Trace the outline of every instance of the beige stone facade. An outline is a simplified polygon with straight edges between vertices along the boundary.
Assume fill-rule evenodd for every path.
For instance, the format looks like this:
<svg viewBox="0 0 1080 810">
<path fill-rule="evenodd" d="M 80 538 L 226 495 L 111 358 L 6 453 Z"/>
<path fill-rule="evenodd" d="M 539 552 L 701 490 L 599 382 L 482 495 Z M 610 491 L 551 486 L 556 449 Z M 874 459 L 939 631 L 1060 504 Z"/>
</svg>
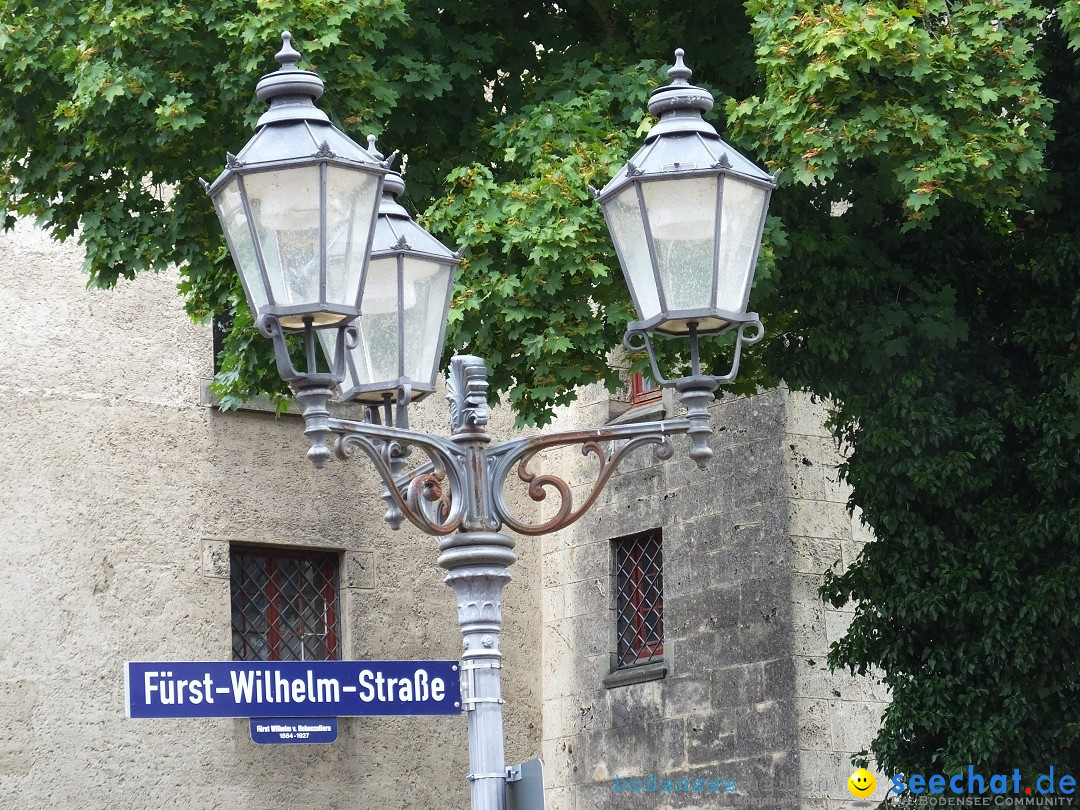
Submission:
<svg viewBox="0 0 1080 810">
<path fill-rule="evenodd" d="M 826 608 L 815 595 L 824 570 L 849 563 L 868 536 L 846 507 L 848 493 L 836 478 L 841 456 L 823 425 L 826 411 L 805 395 L 779 390 L 752 397 L 726 397 L 714 407 L 713 461 L 708 471 L 701 472 L 684 456 L 660 463 L 643 450 L 615 476 L 588 516 L 577 525 L 545 539 L 541 602 L 544 624 L 544 758 L 548 769 L 549 807 L 564 810 L 589 808 L 762 806 L 814 810 L 852 807 L 853 798 L 846 788 L 853 754 L 867 748 L 888 698 L 875 680 L 828 672 L 827 646 L 843 632 L 849 614 Z M 607 688 L 613 641 L 611 539 L 654 527 L 664 533 L 664 677 Z M 564 419 L 594 425 L 606 419 L 610 408 L 606 392 L 593 388 Z M 551 469 L 568 478 L 587 481 L 590 459 L 565 451 Z M 670 416 L 671 401 L 645 410 L 642 417 Z M 650 796 L 644 790 L 654 775 L 659 788 Z M 636 795 L 629 784 L 640 778 L 644 789 Z M 675 789 L 662 791 L 665 776 Z"/>
<path fill-rule="evenodd" d="M 126 720 L 122 668 L 126 660 L 228 660 L 231 656 L 228 542 L 316 548 L 341 552 L 345 657 L 371 659 L 457 659 L 461 651 L 453 592 L 443 584 L 434 541 L 406 528 L 394 534 L 384 525 L 376 478 L 360 461 L 316 471 L 304 458 L 307 446 L 299 419 L 247 412 L 225 413 L 200 404 L 200 381 L 212 375 L 211 329 L 188 321 L 172 274 L 142 276 L 111 291 L 87 291 L 77 246 L 57 244 L 28 225 L 0 238 L 0 299 L 10 313 L 0 328 L 3 475 L 0 481 L 0 614 L 6 631 L 0 649 L 0 806 L 15 808 L 415 808 L 468 806 L 466 725 L 463 717 L 342 718 L 339 741 L 331 745 L 255 746 L 245 720 Z M 517 546 L 523 560 L 506 592 L 506 669 L 508 756 L 520 760 L 539 752 L 539 685 L 538 572 L 530 539 Z M 416 417 L 422 423 L 444 419 L 445 405 L 432 397 Z"/>
<path fill-rule="evenodd" d="M 212 374 L 211 328 L 189 323 L 172 274 L 143 275 L 110 291 L 85 290 L 78 246 L 57 244 L 26 223 L 0 238 L 0 301 L 9 315 L 0 326 L 3 473 L 0 479 L 0 610 L 7 633 L 0 645 L 0 806 L 19 808 L 467 808 L 465 717 L 343 718 L 338 742 L 330 745 L 255 746 L 245 720 L 129 720 L 124 717 L 123 665 L 126 660 L 227 660 L 231 657 L 229 545 L 238 543 L 324 549 L 340 554 L 344 657 L 361 659 L 456 659 L 461 651 L 452 591 L 442 583 L 435 542 L 407 525 L 395 534 L 384 525 L 377 478 L 361 459 L 316 471 L 306 460 L 300 420 L 251 411 L 224 413 L 204 403 L 199 387 Z M 845 807 L 850 754 L 867 746 L 886 697 L 872 681 L 829 674 L 824 656 L 848 617 L 821 605 L 814 594 L 823 569 L 850 561 L 866 537 L 848 514 L 834 468 L 839 459 L 822 426 L 822 411 L 802 397 L 776 390 L 755 398 L 727 398 L 715 407 L 715 460 L 708 474 L 698 473 L 678 439 L 675 459 L 659 464 L 643 449 L 620 470 L 593 510 L 577 526 L 544 538 L 519 538 L 513 581 L 505 592 L 503 641 L 508 763 L 544 755 L 549 810 L 619 807 L 739 806 L 740 797 L 781 793 L 806 810 Z M 613 638 L 610 542 L 635 528 L 663 528 L 665 548 L 666 675 L 662 679 L 608 688 Z M 612 791 L 612 778 L 650 773 L 730 775 L 739 796 L 639 796 Z M 553 429 L 599 425 L 613 415 L 607 394 L 590 388 L 581 404 L 563 414 Z M 546 459 L 543 472 L 568 475 L 579 499 L 589 490 L 591 460 L 569 450 Z M 445 433 L 446 403 L 434 396 L 415 410 L 414 425 Z M 551 502 L 534 504 L 516 490 L 515 504 L 532 518 L 550 514 Z M 511 419 L 496 412 L 495 434 L 510 435 Z"/>
</svg>

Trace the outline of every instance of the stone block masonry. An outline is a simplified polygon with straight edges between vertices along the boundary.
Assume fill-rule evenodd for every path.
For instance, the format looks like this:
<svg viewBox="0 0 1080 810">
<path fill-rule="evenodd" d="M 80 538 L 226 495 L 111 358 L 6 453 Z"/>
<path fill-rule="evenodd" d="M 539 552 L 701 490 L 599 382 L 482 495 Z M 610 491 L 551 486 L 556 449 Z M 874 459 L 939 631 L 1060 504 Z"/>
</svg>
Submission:
<svg viewBox="0 0 1080 810">
<path fill-rule="evenodd" d="M 713 463 L 702 473 L 682 454 L 659 464 L 644 450 L 618 475 L 587 517 L 549 542 L 542 573 L 544 748 L 551 810 L 735 806 L 744 799 L 773 799 L 777 808 L 816 808 L 829 799 L 844 799 L 851 754 L 868 745 L 887 699 L 872 681 L 828 673 L 824 655 L 847 616 L 825 608 L 815 594 L 823 572 L 840 561 L 855 541 L 844 490 L 837 484 L 838 453 L 823 426 L 824 411 L 804 397 L 781 389 L 750 398 L 728 397 L 714 407 Z M 603 682 L 611 670 L 615 641 L 611 540 L 652 527 L 662 529 L 664 553 L 664 677 L 606 688 Z M 546 469 L 588 488 L 589 461 L 563 454 Z M 641 791 L 630 790 L 628 779 L 640 779 Z M 646 792 L 655 774 L 657 788 Z"/>
</svg>

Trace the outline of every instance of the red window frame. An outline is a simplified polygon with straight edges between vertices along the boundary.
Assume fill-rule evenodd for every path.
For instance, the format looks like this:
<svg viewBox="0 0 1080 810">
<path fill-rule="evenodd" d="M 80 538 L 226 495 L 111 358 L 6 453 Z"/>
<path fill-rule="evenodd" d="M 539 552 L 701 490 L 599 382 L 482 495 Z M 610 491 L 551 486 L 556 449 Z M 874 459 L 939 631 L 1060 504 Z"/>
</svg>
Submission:
<svg viewBox="0 0 1080 810">
<path fill-rule="evenodd" d="M 230 575 L 233 649 L 233 660 L 256 661 L 303 660 L 338 660 L 341 656 L 338 592 L 338 554 L 329 552 L 233 545 L 230 550 L 231 571 Z"/>
<path fill-rule="evenodd" d="M 631 374 L 631 407 L 636 407 L 658 401 L 662 398 L 662 388 L 652 380 L 646 377 L 640 372 L 635 372 Z"/>
</svg>

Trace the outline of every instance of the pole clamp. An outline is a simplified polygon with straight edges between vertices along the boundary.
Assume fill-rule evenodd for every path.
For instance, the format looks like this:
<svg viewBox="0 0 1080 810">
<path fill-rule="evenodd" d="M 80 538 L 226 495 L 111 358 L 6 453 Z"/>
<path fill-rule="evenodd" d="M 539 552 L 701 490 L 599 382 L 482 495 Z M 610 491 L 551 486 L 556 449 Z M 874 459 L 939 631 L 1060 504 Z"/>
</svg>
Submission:
<svg viewBox="0 0 1080 810">
<path fill-rule="evenodd" d="M 482 779 L 507 779 L 507 773 L 488 773 L 486 774 L 469 774 L 465 777 L 467 781 L 472 782 Z"/>
<path fill-rule="evenodd" d="M 490 661 L 480 662 L 464 661 L 460 666 L 461 672 L 490 669 L 501 669 L 501 661 L 495 660 Z"/>
<path fill-rule="evenodd" d="M 461 681 L 462 705 L 465 711 L 475 711 L 478 704 L 488 703 L 493 704 L 503 704 L 504 700 L 500 697 L 476 697 L 475 672 L 479 670 L 501 670 L 501 661 L 492 661 L 475 663 L 471 662 L 463 662 L 460 667 Z"/>
</svg>

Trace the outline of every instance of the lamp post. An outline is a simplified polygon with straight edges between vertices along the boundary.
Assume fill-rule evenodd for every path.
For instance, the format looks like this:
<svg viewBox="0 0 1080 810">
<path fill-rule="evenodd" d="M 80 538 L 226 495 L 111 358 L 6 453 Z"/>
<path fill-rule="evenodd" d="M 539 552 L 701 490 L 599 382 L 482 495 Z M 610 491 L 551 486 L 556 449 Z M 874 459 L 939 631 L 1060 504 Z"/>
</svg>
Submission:
<svg viewBox="0 0 1080 810">
<path fill-rule="evenodd" d="M 449 439 L 409 429 L 408 405 L 433 390 L 454 271 L 459 258 L 416 225 L 396 200 L 405 184 L 370 144 L 366 150 L 347 138 L 313 104 L 323 90 L 317 75 L 295 68 L 299 58 L 286 31 L 278 70 L 258 82 L 259 97 L 272 103 L 250 142 L 207 189 L 214 202 L 259 329 L 274 342 L 278 368 L 302 404 L 311 461 L 321 468 L 333 454 L 344 461 L 358 450 L 368 457 L 383 481 L 388 523 L 396 530 L 405 520 L 438 540 L 438 561 L 455 593 L 462 636 L 462 703 L 468 718 L 471 796 L 473 810 L 505 810 L 507 773 L 503 747 L 500 638 L 503 589 L 517 555 L 504 527 L 529 536 L 558 531 L 584 515 L 627 454 L 649 444 L 658 460 L 673 456 L 673 436 L 688 434 L 691 456 L 703 469 L 711 457 L 709 406 L 719 385 L 735 379 L 742 345 L 757 342 L 763 333 L 758 315 L 745 311 L 773 179 L 722 141 L 701 115 L 713 106 L 710 93 L 687 82 L 691 74 L 678 50 L 669 85 L 653 92 L 648 109 L 660 117 L 639 153 L 596 196 L 604 211 L 640 319 L 629 325 L 624 342 L 632 351 L 647 350 L 657 382 L 676 389 L 687 414 L 680 418 L 510 439 L 493 445 L 488 433 L 487 372 L 483 360 L 473 356 L 454 356 L 446 380 L 451 429 Z M 575 504 L 566 481 L 530 470 L 529 463 L 541 450 L 576 445 L 599 461 L 598 476 L 584 502 Z M 513 470 L 537 502 L 553 491 L 560 501 L 555 515 L 540 523 L 530 522 L 512 510 L 503 491 Z M 699 336 L 736 330 L 731 371 L 721 377 L 702 373 L 698 350 Z M 688 340 L 692 373 L 674 381 L 660 374 L 649 334 Z M 342 396 L 367 406 L 363 421 L 332 418 L 326 405 L 342 384 Z M 306 365 L 298 370 L 290 357 L 285 334 L 303 333 Z M 413 450 L 424 460 L 412 469 L 405 468 Z"/>
</svg>

